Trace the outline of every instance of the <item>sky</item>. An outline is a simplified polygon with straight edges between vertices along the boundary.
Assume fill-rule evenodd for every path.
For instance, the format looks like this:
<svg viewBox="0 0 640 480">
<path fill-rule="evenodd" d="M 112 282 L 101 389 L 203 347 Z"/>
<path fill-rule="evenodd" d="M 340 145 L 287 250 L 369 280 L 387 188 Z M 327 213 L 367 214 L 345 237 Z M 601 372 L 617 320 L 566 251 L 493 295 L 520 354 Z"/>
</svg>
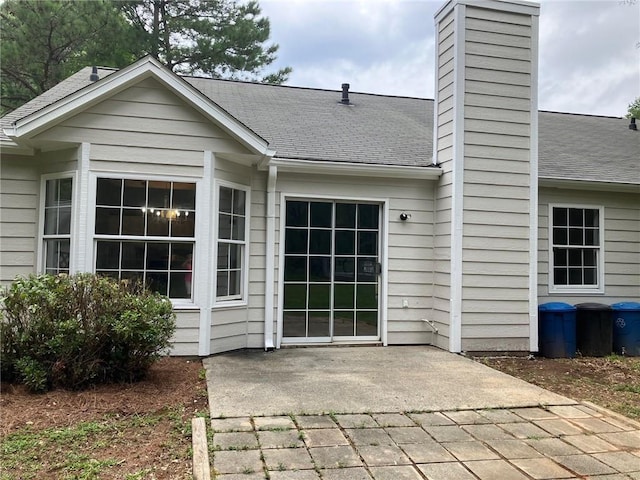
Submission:
<svg viewBox="0 0 640 480">
<path fill-rule="evenodd" d="M 434 14 L 445 1 L 413 0 L 260 0 L 262 14 L 270 19 L 271 41 L 279 45 L 278 60 L 269 66 L 268 72 L 287 66 L 294 69 L 286 85 L 339 90 L 342 83 L 350 83 L 350 91 L 434 99 Z M 539 52 L 539 106 L 541 110 L 609 116 L 624 116 L 630 103 L 640 95 L 640 0 L 609 0 L 603 1 L 581 0 L 541 0 Z"/>
</svg>

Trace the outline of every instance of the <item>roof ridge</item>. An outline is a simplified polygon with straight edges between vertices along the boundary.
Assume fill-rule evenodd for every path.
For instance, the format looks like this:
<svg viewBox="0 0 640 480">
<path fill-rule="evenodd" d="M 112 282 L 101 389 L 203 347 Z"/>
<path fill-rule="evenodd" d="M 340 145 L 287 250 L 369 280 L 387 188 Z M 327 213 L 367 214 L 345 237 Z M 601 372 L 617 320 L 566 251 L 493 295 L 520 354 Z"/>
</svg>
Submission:
<svg viewBox="0 0 640 480">
<path fill-rule="evenodd" d="M 253 85 L 267 87 L 283 88 L 292 89 L 314 91 L 337 93 L 341 93 L 342 89 L 335 89 L 315 87 L 264 83 L 244 80 L 216 78 L 177 74 L 186 79 L 190 79 L 207 81 L 207 80 L 223 82 Z M 348 94 L 355 94 L 379 97 L 408 99 L 433 101 L 434 99 L 430 98 L 410 96 L 384 94 L 367 92 L 361 92 L 350 90 Z"/>
<path fill-rule="evenodd" d="M 615 119 L 623 119 L 626 117 L 605 115 L 590 114 L 571 112 L 561 112 L 557 111 L 547 110 L 538 109 L 538 113 L 549 113 L 561 115 L 568 115 L 586 117 L 604 118 Z"/>
</svg>

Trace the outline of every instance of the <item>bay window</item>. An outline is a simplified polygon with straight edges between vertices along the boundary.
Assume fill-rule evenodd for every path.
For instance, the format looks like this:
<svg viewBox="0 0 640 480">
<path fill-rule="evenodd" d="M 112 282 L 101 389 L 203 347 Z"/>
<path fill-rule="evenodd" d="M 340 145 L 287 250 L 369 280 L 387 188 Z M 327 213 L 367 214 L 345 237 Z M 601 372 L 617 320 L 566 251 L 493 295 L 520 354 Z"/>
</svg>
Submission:
<svg viewBox="0 0 640 480">
<path fill-rule="evenodd" d="M 174 299 L 192 299 L 192 270 L 195 239 L 195 205 L 196 183 L 129 179 L 97 178 L 95 221 L 96 255 L 95 271 L 99 274 L 140 282 L 150 289 Z"/>
</svg>

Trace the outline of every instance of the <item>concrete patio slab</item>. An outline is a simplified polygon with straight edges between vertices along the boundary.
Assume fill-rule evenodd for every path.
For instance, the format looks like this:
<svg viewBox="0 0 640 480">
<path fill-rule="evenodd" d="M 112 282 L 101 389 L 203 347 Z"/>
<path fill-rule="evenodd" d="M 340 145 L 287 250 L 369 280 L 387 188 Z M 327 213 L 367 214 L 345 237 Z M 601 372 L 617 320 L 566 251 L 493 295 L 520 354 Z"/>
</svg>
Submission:
<svg viewBox="0 0 640 480">
<path fill-rule="evenodd" d="M 270 353 L 248 352 L 222 355 L 205 360 L 212 417 L 213 443 L 213 473 L 221 480 L 253 479 L 290 480 L 496 480 L 572 480 L 580 478 L 615 480 L 640 480 L 640 423 L 592 404 L 580 404 L 495 371 L 460 356 L 425 347 L 394 348 L 311 348 Z"/>
<path fill-rule="evenodd" d="M 541 405 L 570 405 L 576 402 L 509 376 L 461 356 L 430 347 L 405 347 L 311 348 L 284 349 L 273 352 L 251 351 L 233 352 L 210 357 L 203 361 L 207 371 L 208 391 L 212 417 L 231 417 L 294 414 L 389 412 L 522 407 Z"/>
</svg>

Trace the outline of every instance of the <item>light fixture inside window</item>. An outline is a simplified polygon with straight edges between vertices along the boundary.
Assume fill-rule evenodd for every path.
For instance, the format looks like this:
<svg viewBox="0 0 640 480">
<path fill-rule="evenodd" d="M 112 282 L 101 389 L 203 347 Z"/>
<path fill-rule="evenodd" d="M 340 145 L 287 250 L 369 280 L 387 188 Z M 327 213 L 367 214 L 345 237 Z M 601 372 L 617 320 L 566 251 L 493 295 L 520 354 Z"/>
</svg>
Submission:
<svg viewBox="0 0 640 480">
<path fill-rule="evenodd" d="M 143 213 L 148 211 L 148 212 L 156 217 L 160 218 L 173 220 L 178 218 L 182 216 L 187 217 L 189 216 L 189 211 L 182 212 L 176 209 L 160 209 L 141 207 L 140 209 Z"/>
</svg>

